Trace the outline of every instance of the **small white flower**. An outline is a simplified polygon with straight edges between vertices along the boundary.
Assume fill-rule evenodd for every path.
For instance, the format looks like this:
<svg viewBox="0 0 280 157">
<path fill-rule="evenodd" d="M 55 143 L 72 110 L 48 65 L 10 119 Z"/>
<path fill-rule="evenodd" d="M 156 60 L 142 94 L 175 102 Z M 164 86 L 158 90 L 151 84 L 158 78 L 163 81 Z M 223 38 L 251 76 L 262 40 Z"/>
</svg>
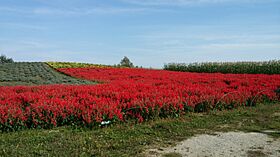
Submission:
<svg viewBox="0 0 280 157">
<path fill-rule="evenodd" d="M 107 125 L 111 122 L 109 121 L 103 121 L 102 120 L 101 125 Z"/>
</svg>

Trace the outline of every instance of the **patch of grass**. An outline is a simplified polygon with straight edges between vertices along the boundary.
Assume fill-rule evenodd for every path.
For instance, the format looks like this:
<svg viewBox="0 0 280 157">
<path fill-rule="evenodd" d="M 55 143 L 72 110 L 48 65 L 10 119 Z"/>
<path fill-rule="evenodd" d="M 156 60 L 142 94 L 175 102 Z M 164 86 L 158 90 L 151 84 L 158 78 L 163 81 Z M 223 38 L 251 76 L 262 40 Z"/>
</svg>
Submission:
<svg viewBox="0 0 280 157">
<path fill-rule="evenodd" d="M 182 155 L 178 153 L 166 153 L 168 154 L 163 154 L 163 157 L 182 157 Z"/>
<path fill-rule="evenodd" d="M 115 124 L 102 128 L 96 128 L 92 129 L 75 127 L 61 127 L 50 130 L 38 129 L 4 133 L 0 133 L 0 156 L 87 156 L 145 156 L 141 153 L 148 148 L 155 147 L 169 146 L 196 134 L 211 133 L 218 131 L 233 131 L 237 130 L 246 132 L 268 130 L 279 130 L 280 121 L 279 118 L 275 118 L 275 113 L 280 113 L 280 104 L 268 104 L 255 107 L 243 107 L 236 109 L 224 111 L 214 111 L 207 113 L 189 113 L 178 118 L 172 118 L 158 119 L 138 124 L 131 122 L 119 124 Z"/>
<path fill-rule="evenodd" d="M 248 157 L 266 157 L 269 155 L 267 155 L 261 151 L 259 150 L 257 151 L 248 151 L 247 154 Z"/>
<path fill-rule="evenodd" d="M 93 84 L 94 82 L 75 78 L 65 75 L 53 69 L 46 64 L 45 63 L 37 62 L 16 62 L 14 63 L 4 63 L 0 64 L 0 86 L 24 85 L 33 85 L 54 84 Z"/>
</svg>

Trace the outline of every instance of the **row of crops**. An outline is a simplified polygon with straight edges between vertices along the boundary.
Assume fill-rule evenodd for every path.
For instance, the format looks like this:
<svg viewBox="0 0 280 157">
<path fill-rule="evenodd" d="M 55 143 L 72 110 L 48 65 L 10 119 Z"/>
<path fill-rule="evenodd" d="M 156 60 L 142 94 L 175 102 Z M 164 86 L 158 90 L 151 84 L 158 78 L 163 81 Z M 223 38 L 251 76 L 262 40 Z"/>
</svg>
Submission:
<svg viewBox="0 0 280 157">
<path fill-rule="evenodd" d="M 53 84 L 90 84 L 94 83 L 92 81 L 77 79 L 60 73 L 54 69 L 50 68 L 47 64 L 39 62 L 17 62 L 13 63 L 1 63 L 0 66 L 0 86 L 13 85 L 32 85 Z"/>
<path fill-rule="evenodd" d="M 159 70 L 140 69 L 130 68 L 104 68 L 89 67 L 85 68 L 59 68 L 57 70 L 68 75 L 79 78 L 86 79 L 90 81 L 96 80 L 104 82 L 103 84 L 91 85 L 61 85 L 0 87 L 0 130 L 13 130 L 25 128 L 48 128 L 57 126 L 70 125 L 93 126 L 116 122 L 125 122 L 129 120 L 134 120 L 137 122 L 141 122 L 158 117 L 178 116 L 190 112 L 206 112 L 215 109 L 221 110 L 235 108 L 241 106 L 252 106 L 262 102 L 279 102 L 280 75 L 273 75 L 255 74 L 251 75 L 243 74 L 225 74 L 187 73 Z"/>
<path fill-rule="evenodd" d="M 114 67 L 110 65 L 94 64 L 88 63 L 84 63 L 68 62 L 47 62 L 48 65 L 54 68 L 79 68 L 94 67 L 99 68 L 112 67 Z"/>
<path fill-rule="evenodd" d="M 186 64 L 184 63 L 173 63 L 165 64 L 164 67 L 165 70 L 177 71 L 188 72 L 210 73 L 226 73 L 241 74 L 245 73 L 250 74 L 280 74 L 280 60 L 272 60 L 274 61 L 256 62 L 217 62 L 197 63 Z"/>
</svg>

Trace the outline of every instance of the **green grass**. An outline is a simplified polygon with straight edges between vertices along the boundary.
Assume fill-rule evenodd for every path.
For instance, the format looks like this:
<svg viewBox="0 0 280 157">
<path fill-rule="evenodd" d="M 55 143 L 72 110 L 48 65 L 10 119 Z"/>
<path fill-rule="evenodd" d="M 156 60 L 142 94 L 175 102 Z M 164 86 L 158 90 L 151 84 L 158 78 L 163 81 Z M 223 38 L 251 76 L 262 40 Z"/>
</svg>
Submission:
<svg viewBox="0 0 280 157">
<path fill-rule="evenodd" d="M 74 156 L 143 156 L 142 152 L 148 148 L 155 148 L 165 146 L 170 146 L 195 134 L 212 133 L 218 131 L 236 131 L 236 130 L 248 132 L 260 132 L 263 130 L 280 130 L 280 104 L 267 104 L 254 107 L 242 107 L 237 109 L 224 111 L 212 111 L 208 113 L 189 113 L 178 118 L 173 118 L 159 119 L 138 124 L 131 122 L 119 124 L 115 124 L 102 128 L 96 128 L 92 129 L 72 127 L 61 127 L 50 130 L 38 129 L 4 133 L 0 133 L 0 156 Z M 280 137 L 278 133 L 270 135 L 276 138 Z M 177 154 L 165 154 L 171 156 Z"/>
<path fill-rule="evenodd" d="M 182 155 L 178 153 L 166 153 L 168 154 L 163 154 L 163 157 L 182 157 Z"/>
<path fill-rule="evenodd" d="M 60 73 L 49 66 L 47 64 L 39 62 L 17 62 L 15 63 L 1 63 L 0 66 L 0 86 L 21 85 L 33 85 L 54 84 L 91 84 L 95 82 L 93 82 L 74 78 Z"/>
<path fill-rule="evenodd" d="M 216 62 L 196 63 L 187 64 L 183 63 L 173 63 L 165 64 L 164 67 L 165 70 L 178 71 L 189 72 L 210 73 L 231 73 L 238 74 L 242 73 L 255 74 L 280 74 L 280 60 L 276 60 L 274 61 L 254 62 Z"/>
</svg>

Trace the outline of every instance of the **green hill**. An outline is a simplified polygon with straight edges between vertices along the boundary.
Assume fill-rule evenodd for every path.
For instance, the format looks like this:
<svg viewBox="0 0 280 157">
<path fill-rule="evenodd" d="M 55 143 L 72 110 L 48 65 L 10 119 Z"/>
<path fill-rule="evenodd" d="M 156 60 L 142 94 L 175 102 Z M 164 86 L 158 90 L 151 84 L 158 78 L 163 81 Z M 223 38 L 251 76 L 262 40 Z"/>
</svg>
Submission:
<svg viewBox="0 0 280 157">
<path fill-rule="evenodd" d="M 19 85 L 35 85 L 56 84 L 92 84 L 95 82 L 84 80 L 83 80 L 71 77 L 58 72 L 46 64 L 45 63 L 37 62 L 17 62 L 13 63 L 1 63 L 0 66 L 0 86 Z"/>
</svg>

